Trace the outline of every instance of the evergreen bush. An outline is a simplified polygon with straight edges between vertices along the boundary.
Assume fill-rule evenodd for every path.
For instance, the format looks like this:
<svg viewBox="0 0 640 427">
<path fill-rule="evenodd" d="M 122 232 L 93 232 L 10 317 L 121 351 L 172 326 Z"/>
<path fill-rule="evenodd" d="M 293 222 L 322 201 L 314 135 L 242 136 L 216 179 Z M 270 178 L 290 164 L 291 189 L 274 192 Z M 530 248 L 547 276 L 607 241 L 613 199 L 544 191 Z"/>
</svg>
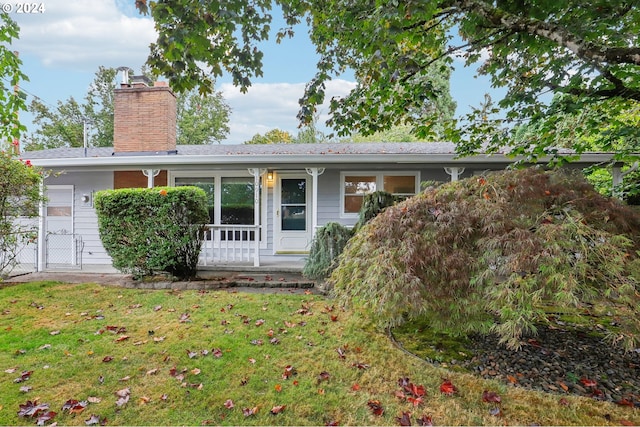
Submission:
<svg viewBox="0 0 640 427">
<path fill-rule="evenodd" d="M 113 260 L 113 265 L 120 270 L 138 277 L 152 274 L 156 272 L 166 272 L 178 278 L 190 278 L 195 276 L 203 236 L 204 226 L 208 221 L 207 201 L 205 192 L 197 187 L 182 186 L 178 187 L 134 188 L 101 191 L 96 193 L 95 200 L 100 235 L 103 245 Z"/>
<path fill-rule="evenodd" d="M 365 224 L 381 212 L 387 207 L 396 204 L 398 199 L 390 193 L 382 191 L 377 191 L 364 196 L 362 205 L 359 212 L 359 219 L 355 226 L 351 230 L 337 222 L 331 222 L 318 229 L 314 237 L 308 258 L 303 269 L 303 275 L 314 280 L 322 280 L 328 277 L 335 268 L 337 264 L 336 260 L 343 250 L 351 236 Z"/>
<path fill-rule="evenodd" d="M 523 336 L 536 333 L 536 324 L 547 320 L 546 306 L 575 306 L 587 311 L 595 304 L 604 305 L 620 329 L 609 337 L 612 342 L 624 342 L 627 349 L 638 347 L 640 328 L 640 215 L 617 200 L 600 195 L 584 179 L 580 172 L 544 171 L 529 169 L 506 171 L 445 184 L 388 208 L 364 227 L 349 241 L 329 281 L 338 300 L 342 303 L 362 308 L 383 326 L 393 326 L 411 319 L 426 319 L 434 328 L 454 334 L 496 332 L 507 347 L 518 348 Z"/>
<path fill-rule="evenodd" d="M 313 280 L 321 280 L 327 278 L 336 266 L 336 262 L 337 258 L 343 250 L 352 235 L 352 231 L 348 228 L 336 222 L 331 222 L 318 229 L 314 237 L 308 258 L 303 269 L 303 275 Z"/>
</svg>

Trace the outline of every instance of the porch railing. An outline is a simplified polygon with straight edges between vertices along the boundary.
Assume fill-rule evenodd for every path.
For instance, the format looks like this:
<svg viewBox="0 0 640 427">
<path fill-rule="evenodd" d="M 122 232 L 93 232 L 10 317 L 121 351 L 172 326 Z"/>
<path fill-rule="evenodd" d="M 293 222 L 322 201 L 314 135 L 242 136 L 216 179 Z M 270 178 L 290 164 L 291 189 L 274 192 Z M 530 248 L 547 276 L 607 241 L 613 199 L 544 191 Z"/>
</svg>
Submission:
<svg viewBox="0 0 640 427">
<path fill-rule="evenodd" d="M 254 266 L 260 266 L 260 225 L 222 225 L 208 224 L 205 233 L 205 237 L 200 256 L 200 264 L 205 266 L 223 263 L 253 263 Z"/>
</svg>

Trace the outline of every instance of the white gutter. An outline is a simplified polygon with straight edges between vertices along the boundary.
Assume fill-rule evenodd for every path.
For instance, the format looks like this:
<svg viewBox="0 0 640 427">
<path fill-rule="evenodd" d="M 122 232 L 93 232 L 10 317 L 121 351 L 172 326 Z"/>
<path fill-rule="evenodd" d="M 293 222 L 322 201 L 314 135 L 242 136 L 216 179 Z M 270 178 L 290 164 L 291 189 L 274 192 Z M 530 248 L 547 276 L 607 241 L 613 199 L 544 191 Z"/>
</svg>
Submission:
<svg viewBox="0 0 640 427">
<path fill-rule="evenodd" d="M 308 167 L 315 164 L 322 166 L 359 163 L 368 164 L 383 164 L 394 163 L 398 164 L 431 165 L 441 166 L 467 164 L 508 164 L 513 163 L 521 159 L 498 154 L 487 155 L 483 154 L 466 157 L 458 157 L 455 153 L 439 154 L 424 154 L 409 153 L 405 154 L 306 154 L 236 155 L 180 155 L 91 157 L 31 159 L 31 164 L 44 168 L 60 168 L 71 169 L 75 168 L 108 169 L 146 168 L 153 169 L 180 166 L 196 166 L 209 165 L 232 166 L 241 165 L 245 167 L 253 165 L 283 166 L 290 165 L 304 165 Z M 614 155 L 610 153 L 584 153 L 578 159 L 570 163 L 598 163 L 611 161 Z M 549 161 L 550 157 L 539 158 L 538 163 L 545 163 Z"/>
</svg>

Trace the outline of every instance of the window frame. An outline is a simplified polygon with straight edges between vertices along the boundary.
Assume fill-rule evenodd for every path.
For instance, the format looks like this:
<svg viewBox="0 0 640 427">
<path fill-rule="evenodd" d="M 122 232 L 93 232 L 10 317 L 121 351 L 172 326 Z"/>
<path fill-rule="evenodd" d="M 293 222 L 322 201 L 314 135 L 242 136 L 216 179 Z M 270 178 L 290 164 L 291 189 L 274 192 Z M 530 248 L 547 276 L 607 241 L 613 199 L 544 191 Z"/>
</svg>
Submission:
<svg viewBox="0 0 640 427">
<path fill-rule="evenodd" d="M 339 214 L 341 218 L 349 219 L 350 218 L 358 218 L 358 213 L 345 212 L 345 199 L 346 195 L 345 190 L 345 180 L 347 176 L 374 176 L 376 179 L 376 191 L 384 188 L 384 176 L 413 176 L 415 192 L 413 194 L 405 193 L 392 193 L 392 194 L 409 197 L 418 194 L 420 186 L 420 172 L 415 170 L 411 171 L 401 171 L 385 170 L 383 171 L 342 171 L 340 174 L 340 209 Z"/>
<path fill-rule="evenodd" d="M 213 179 L 214 189 L 214 225 L 226 225 L 221 223 L 222 178 L 249 178 L 254 179 L 254 177 L 246 171 L 231 170 L 229 171 L 220 171 L 185 170 L 183 171 L 169 171 L 168 178 L 168 182 L 169 186 L 175 187 L 176 178 L 204 178 Z M 268 184 L 266 180 L 266 175 L 260 177 L 260 225 L 263 231 L 260 233 L 260 246 L 262 250 L 267 247 L 267 220 Z"/>
</svg>

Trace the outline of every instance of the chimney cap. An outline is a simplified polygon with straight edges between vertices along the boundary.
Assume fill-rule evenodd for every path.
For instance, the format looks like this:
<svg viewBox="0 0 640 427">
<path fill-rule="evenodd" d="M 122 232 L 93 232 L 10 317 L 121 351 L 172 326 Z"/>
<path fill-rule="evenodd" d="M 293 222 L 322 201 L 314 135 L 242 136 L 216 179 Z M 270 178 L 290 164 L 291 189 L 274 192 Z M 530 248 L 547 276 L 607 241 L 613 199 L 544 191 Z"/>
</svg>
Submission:
<svg viewBox="0 0 640 427">
<path fill-rule="evenodd" d="M 116 71 L 121 72 L 122 72 L 122 75 L 121 86 L 128 86 L 129 84 L 129 74 L 133 73 L 135 71 L 129 67 L 125 66 L 121 66 L 116 69 Z"/>
<path fill-rule="evenodd" d="M 141 85 L 147 87 L 149 87 L 152 83 L 150 78 L 144 75 L 135 75 L 131 77 L 131 84 L 136 86 L 140 86 Z"/>
</svg>

